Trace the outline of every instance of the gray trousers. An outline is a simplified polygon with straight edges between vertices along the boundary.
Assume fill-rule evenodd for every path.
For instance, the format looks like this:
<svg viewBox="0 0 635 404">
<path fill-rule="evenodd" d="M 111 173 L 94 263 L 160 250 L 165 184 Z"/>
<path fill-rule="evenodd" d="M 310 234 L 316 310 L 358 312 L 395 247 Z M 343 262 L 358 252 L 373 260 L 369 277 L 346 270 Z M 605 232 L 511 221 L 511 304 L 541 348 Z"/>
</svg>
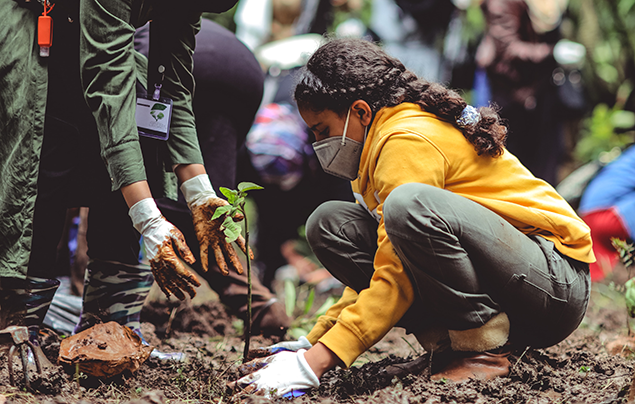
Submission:
<svg viewBox="0 0 635 404">
<path fill-rule="evenodd" d="M 480 327 L 499 312 L 506 312 L 511 323 L 510 340 L 516 346 L 547 347 L 560 342 L 576 329 L 584 316 L 590 295 L 590 279 L 588 265 L 565 256 L 556 250 L 553 243 L 539 236 L 527 236 L 492 211 L 468 199 L 442 189 L 423 184 L 411 183 L 396 188 L 384 202 L 384 222 L 388 236 L 409 276 L 416 294 L 415 301 L 398 325 L 412 332 L 440 326 L 453 330 L 464 330 Z M 377 248 L 377 221 L 360 205 L 348 202 L 330 201 L 321 205 L 307 221 L 307 238 L 314 252 L 323 265 L 340 281 L 358 292 L 368 287 L 374 271 L 373 261 Z"/>
</svg>

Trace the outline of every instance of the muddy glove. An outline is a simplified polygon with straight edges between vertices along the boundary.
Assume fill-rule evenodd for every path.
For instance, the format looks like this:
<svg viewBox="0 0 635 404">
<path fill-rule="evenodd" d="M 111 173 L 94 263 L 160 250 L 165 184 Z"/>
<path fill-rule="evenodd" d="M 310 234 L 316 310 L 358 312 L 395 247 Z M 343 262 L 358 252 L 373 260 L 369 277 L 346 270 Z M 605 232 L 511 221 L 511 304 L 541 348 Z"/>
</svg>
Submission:
<svg viewBox="0 0 635 404">
<path fill-rule="evenodd" d="M 231 384 L 230 387 L 236 387 L 242 389 L 245 393 L 262 395 L 268 398 L 279 397 L 284 397 L 288 398 L 295 397 L 302 395 L 311 388 L 319 387 L 319 380 L 308 364 L 304 356 L 306 349 L 301 349 L 296 352 L 281 352 L 277 354 L 263 358 L 256 359 L 242 366 L 250 365 L 255 369 L 261 368 Z"/>
<path fill-rule="evenodd" d="M 209 254 L 213 254 L 217 264 L 223 274 L 228 275 L 230 268 L 242 275 L 243 268 L 232 245 L 225 241 L 225 235 L 221 227 L 224 217 L 222 216 L 212 221 L 211 220 L 216 208 L 229 204 L 226 200 L 217 197 L 213 189 L 209 178 L 205 173 L 184 181 L 180 188 L 192 213 L 195 230 L 200 246 L 201 263 L 204 271 L 208 270 Z M 239 236 L 236 242 L 242 250 L 246 252 L 246 245 L 243 237 Z"/>
<path fill-rule="evenodd" d="M 264 350 L 271 354 L 274 354 L 285 351 L 290 351 L 294 352 L 303 349 L 308 349 L 312 347 L 312 345 L 306 337 L 302 336 L 296 341 L 286 341 L 280 342 L 276 344 L 262 348 Z"/>
<path fill-rule="evenodd" d="M 185 298 L 184 291 L 193 297 L 197 294 L 193 286 L 199 287 L 200 283 L 192 272 L 183 265 L 176 252 L 189 264 L 193 264 L 195 260 L 180 231 L 163 217 L 153 198 L 147 198 L 138 202 L 131 207 L 129 213 L 134 226 L 142 235 L 147 258 L 149 259 L 154 279 L 168 298 L 173 293 L 180 301 Z"/>
</svg>

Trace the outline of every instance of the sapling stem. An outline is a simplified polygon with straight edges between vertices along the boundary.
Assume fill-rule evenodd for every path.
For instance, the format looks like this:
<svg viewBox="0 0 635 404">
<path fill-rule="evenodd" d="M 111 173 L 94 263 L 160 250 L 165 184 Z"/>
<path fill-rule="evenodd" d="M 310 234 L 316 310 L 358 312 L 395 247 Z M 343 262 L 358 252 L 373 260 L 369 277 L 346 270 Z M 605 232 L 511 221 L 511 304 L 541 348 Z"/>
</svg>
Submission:
<svg viewBox="0 0 635 404">
<path fill-rule="evenodd" d="M 227 197 L 228 205 L 219 207 L 215 211 L 211 220 L 217 219 L 226 214 L 226 216 L 221 227 L 226 235 L 226 242 L 229 243 L 236 241 L 240 235 L 241 231 L 240 227 L 233 221 L 233 216 L 238 212 L 242 213 L 244 219 L 245 233 L 245 251 L 247 266 L 247 281 L 248 285 L 247 308 L 247 313 L 245 321 L 245 345 L 243 359 L 243 363 L 247 363 L 249 350 L 251 333 L 252 297 L 251 260 L 249 241 L 249 229 L 248 216 L 245 208 L 247 191 L 258 190 L 265 188 L 250 182 L 240 182 L 237 190 L 220 187 L 220 191 Z"/>
<path fill-rule="evenodd" d="M 250 344 L 251 330 L 252 306 L 252 290 L 251 267 L 249 240 L 249 233 L 248 220 L 243 203 L 241 207 L 244 216 L 245 232 L 245 236 L 247 271 L 248 290 L 247 307 L 247 314 L 245 324 L 246 324 L 245 331 L 245 344 L 243 356 L 243 363 L 247 363 Z"/>
</svg>

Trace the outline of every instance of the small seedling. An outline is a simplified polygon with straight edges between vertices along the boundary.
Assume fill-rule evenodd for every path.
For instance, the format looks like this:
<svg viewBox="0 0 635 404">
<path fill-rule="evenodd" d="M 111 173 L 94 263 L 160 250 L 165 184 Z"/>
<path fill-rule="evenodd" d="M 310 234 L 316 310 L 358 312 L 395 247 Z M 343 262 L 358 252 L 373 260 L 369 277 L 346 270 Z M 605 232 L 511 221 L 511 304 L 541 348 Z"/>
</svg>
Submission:
<svg viewBox="0 0 635 404">
<path fill-rule="evenodd" d="M 249 191 L 265 189 L 255 183 L 247 182 L 242 182 L 238 184 L 237 190 L 233 190 L 220 186 L 220 190 L 227 199 L 228 205 L 217 208 L 211 220 L 214 220 L 224 215 L 226 215 L 221 227 L 226 237 L 226 242 L 229 243 L 236 241 L 241 233 L 241 228 L 234 220 L 235 215 L 240 214 L 244 217 L 245 237 L 248 286 L 247 313 L 245 323 L 245 345 L 243 357 L 243 363 L 247 362 L 250 343 L 251 330 L 252 300 L 251 262 L 249 242 L 249 227 L 247 214 L 245 208 L 246 196 Z"/>
<path fill-rule="evenodd" d="M 579 373 L 586 373 L 592 370 L 591 369 L 589 366 L 583 365 L 582 365 L 579 370 Z"/>
<path fill-rule="evenodd" d="M 78 384 L 78 387 L 80 384 L 80 380 L 89 378 L 88 377 L 88 375 L 87 375 L 81 371 L 80 372 L 80 367 L 78 362 L 76 365 L 75 363 L 75 372 L 73 376 L 73 380 Z"/>
</svg>

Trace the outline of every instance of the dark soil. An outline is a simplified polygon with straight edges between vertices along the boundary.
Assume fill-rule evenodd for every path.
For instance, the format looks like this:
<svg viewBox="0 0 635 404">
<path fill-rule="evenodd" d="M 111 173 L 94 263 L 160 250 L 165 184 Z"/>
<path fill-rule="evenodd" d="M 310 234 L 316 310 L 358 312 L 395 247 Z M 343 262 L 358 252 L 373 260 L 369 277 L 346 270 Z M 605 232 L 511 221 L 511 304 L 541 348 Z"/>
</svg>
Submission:
<svg viewBox="0 0 635 404">
<path fill-rule="evenodd" d="M 459 384 L 431 381 L 429 369 L 403 377 L 389 377 L 385 371 L 387 365 L 404 362 L 425 354 L 413 337 L 396 328 L 365 354 L 349 369 L 335 369 L 322 378 L 320 387 L 302 397 L 292 399 L 297 403 L 426 403 L 625 403 L 629 393 L 633 371 L 635 343 L 628 335 L 627 318 L 622 295 L 613 286 L 595 285 L 592 300 L 584 322 L 578 330 L 562 343 L 548 349 L 517 352 L 511 359 L 513 367 L 510 375 L 486 382 L 473 380 Z M 20 364 L 15 360 L 19 387 L 9 387 L 6 354 L 0 358 L 0 404 L 9 403 L 211 403 L 266 402 L 263 398 L 232 395 L 225 385 L 237 378 L 243 347 L 242 339 L 236 328 L 239 321 L 228 313 L 219 302 L 210 301 L 195 305 L 153 301 L 145 306 L 142 314 L 144 335 L 149 342 L 164 352 L 184 352 L 189 359 L 185 362 L 166 362 L 150 357 L 135 374 L 123 374 L 108 380 L 100 380 L 81 374 L 67 374 L 58 365 L 46 371 L 42 378 L 31 372 L 32 392 L 25 391 Z M 43 336 L 45 352 L 52 361 L 56 362 L 60 338 L 51 330 Z M 254 336 L 251 346 L 255 349 L 277 341 Z"/>
</svg>

